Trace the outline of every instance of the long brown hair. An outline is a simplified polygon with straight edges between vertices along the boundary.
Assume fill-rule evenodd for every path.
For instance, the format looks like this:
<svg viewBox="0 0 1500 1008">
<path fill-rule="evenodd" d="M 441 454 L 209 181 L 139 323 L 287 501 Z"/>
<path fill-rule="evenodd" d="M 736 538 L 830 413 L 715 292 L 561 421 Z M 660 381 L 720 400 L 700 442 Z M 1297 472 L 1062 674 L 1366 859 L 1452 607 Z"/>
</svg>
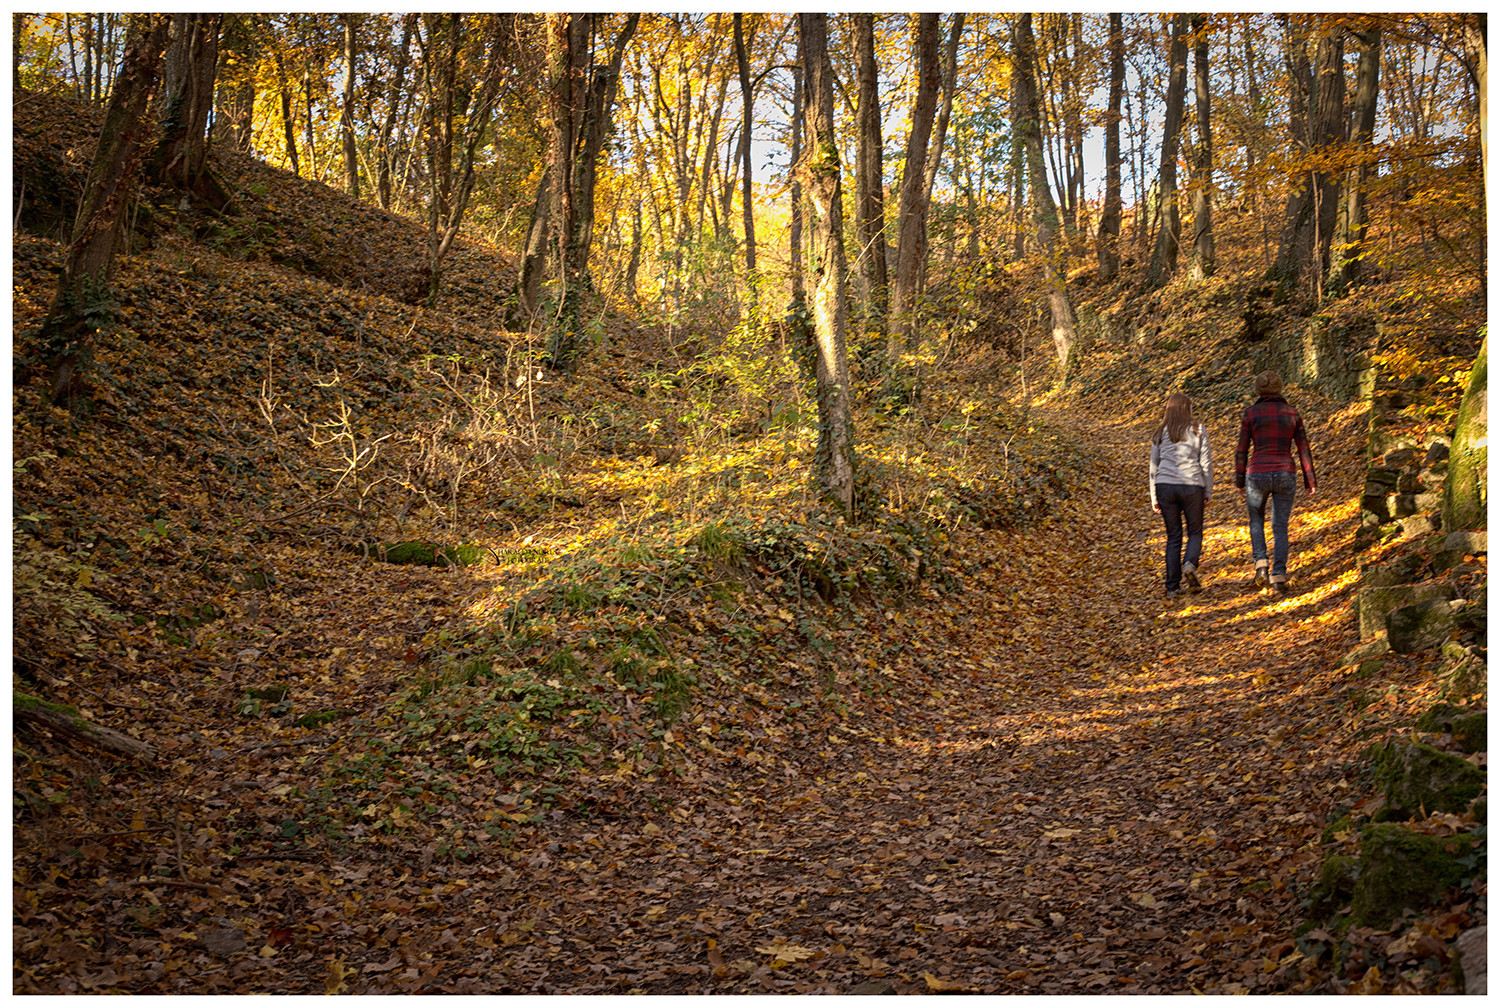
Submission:
<svg viewBox="0 0 1500 1008">
<path fill-rule="evenodd" d="M 1165 436 L 1175 443 L 1183 440 L 1189 427 L 1197 427 L 1193 420 L 1191 400 L 1184 393 L 1171 393 L 1166 399 L 1163 426 L 1158 430 L 1155 440 L 1159 445 Z"/>
</svg>

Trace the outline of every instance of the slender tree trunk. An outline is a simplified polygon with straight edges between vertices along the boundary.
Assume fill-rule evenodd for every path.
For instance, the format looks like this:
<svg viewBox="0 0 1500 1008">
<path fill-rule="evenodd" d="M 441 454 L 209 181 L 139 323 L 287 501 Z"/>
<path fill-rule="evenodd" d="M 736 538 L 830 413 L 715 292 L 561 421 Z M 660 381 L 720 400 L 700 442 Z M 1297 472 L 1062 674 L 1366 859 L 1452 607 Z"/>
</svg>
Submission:
<svg viewBox="0 0 1500 1008">
<path fill-rule="evenodd" d="M 1152 290 L 1164 286 L 1171 274 L 1176 271 L 1180 244 L 1180 215 L 1177 182 L 1177 162 L 1186 93 L 1187 61 L 1186 39 L 1189 29 L 1189 14 L 1174 14 L 1173 18 L 1169 57 L 1169 78 L 1159 173 L 1159 190 L 1160 224 L 1148 274 L 1148 285 Z"/>
<path fill-rule="evenodd" d="M 1195 97 L 1198 147 L 1196 157 L 1193 190 L 1193 212 L 1194 240 L 1190 274 L 1193 279 L 1200 282 L 1217 272 L 1212 222 L 1213 160 L 1213 146 L 1210 115 L 1208 48 L 1208 34 L 1204 14 L 1193 14 L 1191 24 L 1195 40 Z"/>
<path fill-rule="evenodd" d="M 581 265 L 577 239 L 577 211 L 574 196 L 573 160 L 575 145 L 573 109 L 575 56 L 569 15 L 549 13 L 546 17 L 548 106 L 551 123 L 549 152 L 550 226 L 549 242 L 557 265 L 557 308 L 550 322 L 552 339 L 549 363 L 554 368 L 571 370 L 580 351 L 578 325 Z"/>
<path fill-rule="evenodd" d="M 1346 175 L 1345 195 L 1331 248 L 1328 290 L 1335 296 L 1342 296 L 1359 278 L 1362 268 L 1368 224 L 1366 192 L 1373 156 L 1372 145 L 1378 98 L 1378 77 L 1381 46 L 1378 28 L 1356 34 L 1360 48 L 1352 115 L 1351 145 L 1357 150 L 1358 162 Z"/>
<path fill-rule="evenodd" d="M 588 268 L 595 224 L 595 191 L 599 161 L 605 145 L 613 133 L 613 113 L 624 52 L 636 30 L 640 17 L 639 13 L 630 13 L 627 17 L 612 46 L 609 64 L 594 68 L 587 94 L 587 111 L 582 127 L 581 146 L 575 167 L 575 200 L 577 204 L 577 239 L 581 280 L 592 286 Z M 580 59 L 587 52 L 580 52 Z"/>
<path fill-rule="evenodd" d="M 918 340 L 915 312 L 922 265 L 927 249 L 926 221 L 928 208 L 923 198 L 924 172 L 941 80 L 938 49 L 938 14 L 921 13 L 913 43 L 917 66 L 917 90 L 912 107 L 912 126 L 908 137 L 899 204 L 899 238 L 896 273 L 891 288 L 891 309 L 887 357 L 894 366 L 904 348 L 914 348 Z"/>
<path fill-rule="evenodd" d="M 813 315 L 816 338 L 816 382 L 819 411 L 819 442 L 814 465 L 816 484 L 822 496 L 835 502 L 851 521 L 855 518 L 856 469 L 849 375 L 845 339 L 847 311 L 844 291 L 845 269 L 842 229 L 841 170 L 834 115 L 834 79 L 827 49 L 827 14 L 799 14 L 801 60 L 807 75 L 807 151 L 798 166 L 812 204 L 812 241 L 816 265 Z M 908 167 L 920 173 L 920 160 Z"/>
<path fill-rule="evenodd" d="M 937 111 L 937 116 L 925 161 L 921 203 L 926 209 L 931 207 L 937 174 L 943 152 L 953 101 L 957 75 L 957 55 L 965 20 L 965 13 L 953 13 L 946 47 L 944 51 L 942 73 L 943 77 L 942 92 Z M 918 263 L 919 273 L 917 287 L 919 292 L 925 289 L 928 256 L 924 255 Z M 954 244 L 950 241 L 947 248 L 951 254 Z"/>
<path fill-rule="evenodd" d="M 802 184 L 799 174 L 794 170 L 789 188 L 791 204 L 788 233 L 789 241 L 791 304 L 794 311 L 805 303 L 805 282 L 803 264 L 803 201 Z M 806 98 L 802 64 L 793 65 L 793 112 L 791 126 L 791 159 L 793 165 L 799 164 L 803 156 L 802 129 L 806 114 Z"/>
<path fill-rule="evenodd" d="M 22 87 L 20 69 L 22 60 L 23 44 L 26 34 L 27 14 L 20 12 L 13 12 L 13 37 L 12 41 L 13 61 L 13 91 Z"/>
<path fill-rule="evenodd" d="M 1120 124 L 1125 75 L 1123 20 L 1120 13 L 1109 13 L 1110 86 L 1105 125 L 1105 162 L 1106 178 L 1103 210 L 1099 230 L 1098 257 L 1100 280 L 1109 281 L 1120 271 L 1119 240 L 1123 207 L 1121 188 L 1121 149 Z"/>
<path fill-rule="evenodd" d="M 858 96 L 857 115 L 856 176 L 860 181 L 856 212 L 859 247 L 857 267 L 863 279 L 862 285 L 867 291 L 866 315 L 885 316 L 887 305 L 888 268 L 886 254 L 887 245 L 884 206 L 883 142 L 878 90 L 878 67 L 874 51 L 874 15 L 867 13 L 852 14 L 852 32 Z"/>
<path fill-rule="evenodd" d="M 1015 73 L 1021 119 L 1021 132 L 1026 154 L 1037 249 L 1042 260 L 1047 283 L 1054 347 L 1059 362 L 1060 384 L 1065 384 L 1077 367 L 1074 349 L 1076 341 L 1075 314 L 1066 289 L 1066 246 L 1059 239 L 1060 223 L 1049 185 L 1044 157 L 1040 121 L 1041 113 L 1035 85 L 1035 53 L 1031 14 L 1025 13 L 1020 17 L 1015 36 Z"/>
<path fill-rule="evenodd" d="M 743 221 L 748 298 L 751 309 L 754 310 L 757 296 L 756 269 L 756 246 L 752 184 L 752 156 L 753 98 L 747 46 L 744 35 L 742 14 L 733 14 L 733 32 L 742 103 L 741 135 L 739 141 Z"/>
<path fill-rule="evenodd" d="M 283 59 L 278 47 L 273 47 L 275 63 L 277 68 L 285 149 L 293 174 L 300 177 L 300 168 L 292 105 L 292 97 Z"/>
<path fill-rule="evenodd" d="M 392 174 L 394 154 L 391 148 L 392 137 L 404 95 L 404 81 L 410 57 L 410 48 L 417 15 L 413 12 L 403 15 L 401 41 L 397 49 L 391 84 L 387 94 L 387 106 L 377 142 L 376 161 L 377 198 L 382 209 L 390 210 L 392 195 Z"/>
<path fill-rule="evenodd" d="M 1487 13 L 1475 13 L 1464 16 L 1462 27 L 1463 42 L 1466 58 L 1474 71 L 1478 99 L 1478 116 L 1480 133 L 1481 168 L 1487 157 Z"/>
<path fill-rule="evenodd" d="M 354 129 L 355 107 L 355 92 L 357 45 L 356 22 L 358 15 L 346 13 L 341 15 L 344 31 L 344 49 L 345 71 L 342 96 L 341 131 L 345 173 L 345 188 L 352 198 L 359 199 L 359 182 L 358 161 Z"/>
<path fill-rule="evenodd" d="M 79 408 L 88 399 L 95 335 L 111 317 L 110 288 L 114 277 L 116 248 L 122 236 L 127 206 L 136 185 L 148 135 L 147 114 L 155 96 L 163 55 L 169 38 L 170 15 L 131 14 L 122 64 L 114 85 L 74 226 L 58 288 L 37 336 L 50 373 L 52 402 Z"/>
</svg>

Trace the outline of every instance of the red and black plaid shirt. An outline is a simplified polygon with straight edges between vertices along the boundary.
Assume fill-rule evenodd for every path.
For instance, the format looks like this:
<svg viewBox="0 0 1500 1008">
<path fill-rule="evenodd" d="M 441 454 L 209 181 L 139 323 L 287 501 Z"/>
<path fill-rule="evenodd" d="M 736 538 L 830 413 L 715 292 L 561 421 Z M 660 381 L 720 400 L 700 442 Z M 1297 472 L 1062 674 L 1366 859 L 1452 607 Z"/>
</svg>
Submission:
<svg viewBox="0 0 1500 1008">
<path fill-rule="evenodd" d="M 1305 487 L 1310 491 L 1316 484 L 1312 456 L 1302 420 L 1296 410 L 1281 396 L 1267 395 L 1258 399 L 1243 415 L 1235 457 L 1235 486 L 1245 487 L 1247 473 L 1297 472 L 1297 465 L 1292 456 L 1293 443 L 1297 446 Z M 1249 450 L 1253 440 L 1253 462 Z"/>
</svg>

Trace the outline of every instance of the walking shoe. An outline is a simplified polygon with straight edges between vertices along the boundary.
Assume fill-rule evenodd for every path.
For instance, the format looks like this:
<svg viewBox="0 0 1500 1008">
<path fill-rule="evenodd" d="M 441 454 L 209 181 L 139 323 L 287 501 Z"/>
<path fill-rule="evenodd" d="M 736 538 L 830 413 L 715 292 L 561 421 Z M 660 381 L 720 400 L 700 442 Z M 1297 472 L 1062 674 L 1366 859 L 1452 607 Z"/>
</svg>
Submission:
<svg viewBox="0 0 1500 1008">
<path fill-rule="evenodd" d="M 1273 586 L 1277 593 L 1282 596 L 1286 596 L 1290 594 L 1289 582 L 1284 581 L 1278 581 L 1273 583 Z"/>
<path fill-rule="evenodd" d="M 1197 593 L 1203 589 L 1195 567 L 1189 566 L 1185 566 L 1183 570 L 1183 579 L 1188 593 Z"/>
<path fill-rule="evenodd" d="M 1254 583 L 1257 587 L 1262 588 L 1269 586 L 1269 564 L 1257 564 L 1255 568 Z"/>
<path fill-rule="evenodd" d="M 1164 596 L 1168 599 L 1176 598 L 1184 593 L 1179 589 L 1167 589 Z"/>
</svg>

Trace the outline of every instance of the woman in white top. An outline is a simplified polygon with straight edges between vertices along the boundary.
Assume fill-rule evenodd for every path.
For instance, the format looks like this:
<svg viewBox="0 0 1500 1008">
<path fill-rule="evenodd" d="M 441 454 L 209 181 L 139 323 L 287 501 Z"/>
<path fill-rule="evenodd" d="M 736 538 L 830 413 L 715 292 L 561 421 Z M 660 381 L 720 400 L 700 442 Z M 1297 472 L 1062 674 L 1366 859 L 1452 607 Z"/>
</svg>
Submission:
<svg viewBox="0 0 1500 1008">
<path fill-rule="evenodd" d="M 1172 393 L 1166 399 L 1164 417 L 1151 443 L 1149 484 L 1153 510 L 1162 515 L 1166 528 L 1166 595 L 1170 598 L 1182 594 L 1185 585 L 1188 593 L 1202 590 L 1198 570 L 1200 566 L 1204 509 L 1211 498 L 1213 484 L 1211 451 L 1206 429 L 1193 419 L 1191 399 L 1181 393 Z M 1186 542 L 1184 551 L 1184 525 L 1186 529 Z"/>
</svg>

